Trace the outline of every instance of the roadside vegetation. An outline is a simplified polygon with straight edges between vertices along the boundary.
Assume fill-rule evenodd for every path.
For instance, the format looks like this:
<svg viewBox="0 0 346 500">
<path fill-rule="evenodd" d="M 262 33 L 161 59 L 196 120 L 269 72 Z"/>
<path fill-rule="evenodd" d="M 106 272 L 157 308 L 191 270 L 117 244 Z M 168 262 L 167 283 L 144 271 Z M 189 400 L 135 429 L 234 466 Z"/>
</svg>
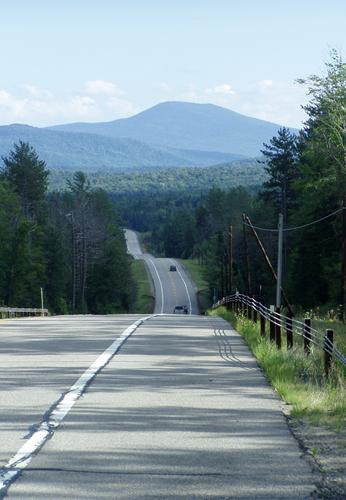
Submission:
<svg viewBox="0 0 346 500">
<path fill-rule="evenodd" d="M 301 343 L 295 339 L 296 345 L 292 350 L 287 350 L 284 340 L 281 351 L 267 338 L 260 337 L 259 325 L 240 315 L 236 315 L 222 306 L 214 310 L 209 311 L 209 315 L 218 315 L 229 321 L 242 336 L 256 357 L 268 379 L 282 399 L 292 406 L 291 415 L 314 425 L 322 425 L 337 432 L 346 431 L 346 369 L 334 361 L 328 380 L 325 376 L 323 366 L 323 352 L 313 349 L 309 357 L 304 356 Z"/>
<path fill-rule="evenodd" d="M 100 189 L 92 189 L 86 175 L 81 171 L 75 172 L 62 191 L 47 194 L 49 171 L 34 149 L 27 143 L 19 141 L 7 157 L 3 159 L 3 166 L 0 170 L 0 260 L 0 305 L 19 307 L 38 307 L 40 303 L 40 288 L 43 288 L 45 306 L 53 313 L 94 313 L 99 314 L 129 311 L 133 292 L 133 280 L 123 232 L 120 227 L 116 212 L 108 194 Z"/>
<path fill-rule="evenodd" d="M 266 177 L 257 188 L 245 186 L 232 187 L 218 183 L 218 171 L 215 169 L 215 182 L 211 179 L 208 191 L 201 192 L 191 188 L 177 192 L 167 190 L 154 196 L 136 194 L 115 199 L 120 212 L 130 227 L 147 233 L 147 239 L 158 255 L 186 259 L 196 259 L 203 264 L 210 297 L 215 291 L 218 298 L 238 290 L 249 295 L 256 295 L 265 305 L 275 304 L 275 282 L 249 227 L 243 225 L 243 213 L 248 216 L 253 224 L 263 229 L 257 231 L 274 269 L 277 261 L 277 233 L 278 214 L 282 213 L 285 227 L 283 246 L 283 286 L 296 314 L 307 310 L 336 311 L 346 319 L 345 295 L 343 291 L 342 262 L 343 220 L 342 204 L 346 191 L 346 137 L 344 125 L 346 121 L 346 65 L 334 50 L 322 76 L 313 75 L 299 82 L 307 88 L 308 102 L 304 108 L 308 116 L 302 130 L 297 133 L 284 127 L 263 146 L 261 160 Z M 232 266 L 230 255 L 232 245 Z"/>
<path fill-rule="evenodd" d="M 205 270 L 196 259 L 179 259 L 179 261 L 183 266 L 190 277 L 192 281 L 195 285 L 197 289 L 197 297 L 200 310 L 202 314 L 211 306 L 212 300 L 210 296 L 210 291 L 206 280 L 204 274 Z"/>
<path fill-rule="evenodd" d="M 133 260 L 131 264 L 133 278 L 135 283 L 135 290 L 136 288 L 135 298 L 134 302 L 131 308 L 134 313 L 143 314 L 149 314 L 153 312 L 154 306 L 154 298 L 152 292 L 150 281 L 147 270 L 145 264 L 144 260 Z"/>
</svg>

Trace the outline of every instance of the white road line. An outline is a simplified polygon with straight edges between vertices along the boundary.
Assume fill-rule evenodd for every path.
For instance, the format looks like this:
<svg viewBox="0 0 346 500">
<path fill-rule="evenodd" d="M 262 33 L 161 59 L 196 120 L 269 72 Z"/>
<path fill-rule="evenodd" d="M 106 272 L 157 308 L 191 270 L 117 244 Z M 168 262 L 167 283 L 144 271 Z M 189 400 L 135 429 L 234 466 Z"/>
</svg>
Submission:
<svg viewBox="0 0 346 500">
<path fill-rule="evenodd" d="M 192 312 L 192 305 L 190 296 L 187 285 L 183 277 L 181 271 L 180 273 L 179 267 L 176 261 L 171 260 L 171 261 L 176 267 L 178 273 L 183 282 L 187 293 L 189 304 L 189 313 L 191 316 Z"/>
<path fill-rule="evenodd" d="M 161 280 L 158 271 L 154 262 L 151 258 L 147 258 L 147 259 L 153 266 L 156 273 L 157 277 L 158 278 L 161 290 L 161 300 L 162 304 L 161 305 L 161 309 L 160 313 L 162 314 L 163 313 L 164 305 L 164 297 L 162 281 Z"/>
<path fill-rule="evenodd" d="M 52 410 L 40 424 L 37 429 L 28 440 L 0 471 L 0 499 L 6 491 L 12 481 L 16 479 L 23 470 L 44 445 L 46 441 L 50 438 L 85 390 L 87 386 L 94 378 L 105 366 L 119 350 L 122 345 L 142 323 L 154 317 L 158 317 L 158 313 L 141 318 L 125 329 L 118 339 L 113 342 L 90 366 L 60 400 L 54 405 Z"/>
</svg>

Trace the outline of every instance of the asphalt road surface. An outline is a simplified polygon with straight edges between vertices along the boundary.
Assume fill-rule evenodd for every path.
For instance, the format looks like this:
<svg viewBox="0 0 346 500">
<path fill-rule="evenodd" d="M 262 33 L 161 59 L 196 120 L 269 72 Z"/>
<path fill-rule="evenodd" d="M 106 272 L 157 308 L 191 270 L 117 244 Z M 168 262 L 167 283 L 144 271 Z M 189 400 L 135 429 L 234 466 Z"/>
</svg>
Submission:
<svg viewBox="0 0 346 500">
<path fill-rule="evenodd" d="M 129 253 L 136 259 L 142 259 L 145 261 L 147 268 L 151 275 L 154 286 L 155 296 L 155 313 L 173 313 L 175 305 L 187 305 L 190 314 L 198 314 L 199 312 L 195 286 L 191 281 L 189 277 L 180 263 L 173 259 L 163 258 L 155 258 L 151 255 L 147 253 L 142 253 L 136 233 L 130 230 L 126 230 L 125 234 Z M 170 266 L 175 266 L 177 271 L 170 271 Z"/>
<path fill-rule="evenodd" d="M 1 492 L 10 498 L 23 499 L 146 499 L 201 498 L 284 499 L 307 498 L 314 490 L 315 478 L 296 441 L 289 430 L 276 395 L 269 386 L 241 338 L 223 319 L 194 315 L 166 315 L 158 313 L 141 320 L 138 315 L 70 316 L 0 321 L 0 393 L 1 411 L 0 442 Z M 164 304 L 173 304 L 175 299 L 165 294 L 173 285 L 164 288 Z M 168 266 L 163 261 L 159 273 L 162 282 Z"/>
</svg>

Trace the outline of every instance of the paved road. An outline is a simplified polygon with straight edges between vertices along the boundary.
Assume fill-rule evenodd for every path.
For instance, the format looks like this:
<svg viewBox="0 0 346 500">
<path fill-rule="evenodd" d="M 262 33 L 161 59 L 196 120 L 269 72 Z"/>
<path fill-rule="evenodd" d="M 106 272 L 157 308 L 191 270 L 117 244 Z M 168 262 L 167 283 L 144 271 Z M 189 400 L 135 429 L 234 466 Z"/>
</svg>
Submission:
<svg viewBox="0 0 346 500">
<path fill-rule="evenodd" d="M 307 498 L 314 489 L 314 479 L 298 445 L 289 430 L 277 399 L 239 335 L 223 319 L 189 315 L 168 315 L 156 314 L 140 322 L 137 315 L 72 316 L 1 321 L 0 326 L 0 399 L 1 403 L 0 450 L 0 464 L 3 480 L 8 481 L 7 497 L 15 499 L 148 499 L 201 498 L 284 499 Z M 168 272 L 165 264 L 161 272 Z"/>
<path fill-rule="evenodd" d="M 126 230 L 125 234 L 129 253 L 136 259 L 143 259 L 152 277 L 155 293 L 155 313 L 172 313 L 176 305 L 187 305 L 191 314 L 199 314 L 198 304 L 196 296 L 196 289 L 194 285 L 179 262 L 173 259 L 163 258 L 155 258 L 151 255 L 147 253 L 142 253 L 136 233 L 130 230 Z M 171 265 L 176 266 L 177 271 L 173 272 L 169 270 Z"/>
</svg>

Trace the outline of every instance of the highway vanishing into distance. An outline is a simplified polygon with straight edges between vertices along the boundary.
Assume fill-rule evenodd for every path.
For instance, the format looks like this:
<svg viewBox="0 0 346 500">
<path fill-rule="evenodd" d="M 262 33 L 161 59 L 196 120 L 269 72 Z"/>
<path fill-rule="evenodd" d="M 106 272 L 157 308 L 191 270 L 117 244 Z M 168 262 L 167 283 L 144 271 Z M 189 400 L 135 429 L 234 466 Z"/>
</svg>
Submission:
<svg viewBox="0 0 346 500">
<path fill-rule="evenodd" d="M 4 320 L 0 320 L 0 403 L 0 496 L 16 499 L 159 499 L 192 498 L 291 499 L 309 497 L 315 489 L 316 476 L 288 427 L 278 398 L 266 381 L 255 360 L 236 331 L 223 319 L 199 315 L 194 285 L 179 264 L 169 259 L 158 259 L 142 253 L 135 234 L 127 230 L 128 249 L 137 258 L 143 258 L 152 277 L 156 300 L 154 314 L 143 317 L 138 315 L 66 316 Z M 189 315 L 172 314 L 174 305 L 189 305 Z M 177 272 L 168 271 L 171 265 L 177 265 Z"/>
<path fill-rule="evenodd" d="M 199 310 L 196 295 L 196 288 L 182 266 L 175 259 L 160 258 L 156 258 L 146 253 L 142 253 L 136 233 L 127 229 L 125 233 L 129 253 L 136 259 L 143 259 L 145 262 L 151 276 L 154 287 L 155 299 L 155 304 L 154 313 L 173 313 L 175 305 L 186 305 L 190 314 L 198 314 Z M 171 266 L 175 266 L 176 272 L 169 271 Z"/>
</svg>

